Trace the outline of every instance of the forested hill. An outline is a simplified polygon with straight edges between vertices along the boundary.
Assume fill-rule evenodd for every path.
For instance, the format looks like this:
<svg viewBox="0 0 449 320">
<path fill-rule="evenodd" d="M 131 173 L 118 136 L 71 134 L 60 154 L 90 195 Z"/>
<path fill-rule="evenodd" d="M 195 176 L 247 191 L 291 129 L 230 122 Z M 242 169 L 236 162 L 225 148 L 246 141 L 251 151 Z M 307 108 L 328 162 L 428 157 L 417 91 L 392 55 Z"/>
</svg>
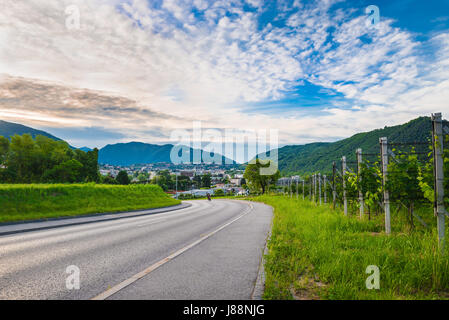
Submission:
<svg viewBox="0 0 449 320">
<path fill-rule="evenodd" d="M 279 149 L 279 168 L 283 174 L 300 173 L 304 173 L 316 171 L 330 171 L 332 168 L 332 161 L 338 161 L 343 156 L 347 157 L 348 161 L 356 161 L 355 150 L 360 147 L 364 153 L 378 153 L 380 149 L 379 142 L 379 137 L 387 137 L 390 142 L 423 142 L 430 141 L 432 128 L 431 119 L 428 117 L 420 117 L 405 124 L 396 126 L 388 127 L 358 134 L 346 139 L 332 143 L 315 143 L 303 145 L 291 146 L 286 146 Z M 446 120 L 444 125 L 449 125 Z"/>
<path fill-rule="evenodd" d="M 34 138 L 39 135 L 42 135 L 57 141 L 62 140 L 44 131 L 31 128 L 20 124 L 8 122 L 1 120 L 0 121 L 0 136 L 5 136 L 3 137 L 9 138 L 16 134 L 18 135 L 29 134 Z"/>
<path fill-rule="evenodd" d="M 169 163 L 171 162 L 170 155 L 173 145 L 171 144 L 159 145 L 137 142 L 132 142 L 128 143 L 120 143 L 108 145 L 99 150 L 99 163 L 106 164 L 126 166 L 134 164 L 159 163 L 162 162 Z M 236 164 L 234 161 L 227 159 L 222 155 L 222 163 L 229 163 Z M 194 149 L 190 148 L 190 162 L 193 162 Z"/>
<path fill-rule="evenodd" d="M 134 164 L 157 163 L 164 162 L 171 163 L 170 154 L 173 144 L 159 145 L 137 142 L 131 142 L 129 143 L 120 143 L 108 145 L 99 150 L 98 158 L 99 163 L 106 164 L 126 166 Z M 15 135 L 30 134 L 34 138 L 41 135 L 60 142 L 62 140 L 44 131 L 36 129 L 19 124 L 4 121 L 0 119 L 0 135 L 9 139 Z M 222 156 L 222 163 L 231 163 L 235 166 L 236 162 L 225 158 L 226 157 Z M 194 153 L 192 148 L 190 148 L 190 161 L 192 162 Z M 85 147 L 79 149 L 85 152 L 92 151 L 92 149 Z M 75 148 L 70 146 L 70 148 L 75 149 Z"/>
</svg>

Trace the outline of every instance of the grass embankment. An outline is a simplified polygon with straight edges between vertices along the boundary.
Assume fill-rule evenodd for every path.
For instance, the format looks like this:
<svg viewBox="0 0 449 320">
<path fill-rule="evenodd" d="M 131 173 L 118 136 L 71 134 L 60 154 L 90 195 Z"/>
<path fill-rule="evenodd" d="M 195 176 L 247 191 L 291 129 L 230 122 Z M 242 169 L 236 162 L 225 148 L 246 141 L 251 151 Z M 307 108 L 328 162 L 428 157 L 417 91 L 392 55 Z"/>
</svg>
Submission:
<svg viewBox="0 0 449 320">
<path fill-rule="evenodd" d="M 346 217 L 339 211 L 334 211 L 328 206 L 317 206 L 313 203 L 281 196 L 262 196 L 251 199 L 273 206 L 274 214 L 272 233 L 265 265 L 266 279 L 265 299 L 434 299 L 449 298 L 449 242 L 442 254 L 438 248 L 436 232 L 435 228 L 410 232 L 394 232 L 389 236 L 385 235 L 382 215 L 361 221 L 358 217 Z M 367 290 L 365 282 L 368 276 L 365 269 L 370 265 L 377 265 L 380 270 L 380 289 Z M 402 229 L 397 225 L 393 225 L 393 230 Z"/>
<path fill-rule="evenodd" d="M 155 208 L 173 205 L 181 203 L 163 192 L 160 187 L 153 185 L 131 185 L 127 186 L 113 185 L 81 184 L 66 185 L 62 184 L 32 184 L 28 185 L 0 185 L 0 222 L 7 222 L 38 219 L 81 215 L 86 214 L 124 211 Z"/>
</svg>

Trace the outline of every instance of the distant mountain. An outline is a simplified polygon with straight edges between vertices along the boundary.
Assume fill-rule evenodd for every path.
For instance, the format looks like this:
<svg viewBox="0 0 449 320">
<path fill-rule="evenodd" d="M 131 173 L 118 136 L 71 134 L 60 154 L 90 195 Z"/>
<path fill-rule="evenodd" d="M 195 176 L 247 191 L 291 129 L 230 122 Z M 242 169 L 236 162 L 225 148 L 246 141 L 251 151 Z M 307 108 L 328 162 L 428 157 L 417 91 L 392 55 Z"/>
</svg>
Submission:
<svg viewBox="0 0 449 320">
<path fill-rule="evenodd" d="M 302 173 L 307 173 L 316 171 L 329 172 L 332 170 L 332 162 L 340 160 L 342 156 L 346 156 L 349 163 L 356 160 L 355 152 L 357 148 L 362 148 L 362 153 L 378 154 L 380 150 L 379 137 L 387 137 L 389 142 L 401 143 L 408 142 L 424 142 L 431 141 L 431 136 L 432 126 L 430 117 L 420 117 L 405 124 L 373 130 L 369 132 L 359 133 L 349 138 L 332 143 L 315 143 L 303 145 L 298 145 L 286 146 L 278 149 L 279 168 L 283 174 Z M 419 151 L 429 151 L 428 147 L 420 145 L 415 148 Z M 371 161 L 375 161 L 378 157 L 370 157 Z M 445 125 L 449 125 L 449 122 L 445 121 Z"/>
<path fill-rule="evenodd" d="M 169 163 L 171 162 L 170 155 L 173 145 L 171 144 L 159 145 L 136 142 L 126 143 L 110 144 L 99 150 L 99 163 L 104 164 L 127 166 L 134 164 L 150 164 L 164 162 Z M 193 162 L 193 150 L 195 149 L 190 148 L 190 162 Z M 223 165 L 227 159 L 224 156 L 221 156 Z"/>
<path fill-rule="evenodd" d="M 339 161 L 343 155 L 347 157 L 348 163 L 356 160 L 355 152 L 356 148 L 362 148 L 363 153 L 379 153 L 379 137 L 388 137 L 389 142 L 426 142 L 431 140 L 431 121 L 429 117 L 421 117 L 404 124 L 357 134 L 347 139 L 331 143 L 314 143 L 303 145 L 296 145 L 286 146 L 278 149 L 279 167 L 283 174 L 300 173 L 306 173 L 316 171 L 331 171 L 333 161 Z M 170 154 L 173 144 L 159 145 L 136 142 L 111 144 L 99 150 L 99 163 L 126 166 L 134 164 L 139 164 L 165 162 L 170 163 Z M 29 133 L 34 137 L 38 135 L 43 135 L 56 140 L 60 139 L 44 131 L 38 130 L 25 126 L 0 120 L 0 136 L 10 137 L 17 134 Z M 417 151 L 428 151 L 427 146 L 418 146 Z M 192 162 L 193 151 L 190 147 L 190 161 Z M 89 151 L 88 147 L 84 147 L 80 150 Z M 227 159 L 222 155 L 223 164 Z M 449 122 L 445 121 L 445 126 L 449 126 Z"/>
<path fill-rule="evenodd" d="M 99 163 L 106 164 L 127 166 L 134 164 L 156 163 L 163 162 L 171 163 L 170 155 L 173 145 L 169 144 L 163 145 L 148 144 L 139 142 L 126 143 L 110 144 L 99 150 Z M 9 138 L 16 134 L 18 135 L 29 134 L 34 138 L 38 135 L 42 135 L 58 141 L 63 141 L 61 139 L 41 130 L 36 129 L 19 124 L 4 121 L 0 120 L 0 135 Z M 190 161 L 193 162 L 193 149 L 190 147 Z M 92 150 L 91 148 L 83 147 L 79 149 L 87 152 Z M 222 156 L 222 163 L 225 163 L 226 158 Z"/>
<path fill-rule="evenodd" d="M 63 140 L 61 139 L 56 137 L 44 131 L 39 130 L 19 124 L 15 123 L 8 122 L 1 120 L 0 121 L 0 136 L 3 136 L 9 138 L 16 134 L 19 135 L 28 134 L 26 133 L 31 134 L 34 139 L 37 135 L 42 135 L 58 141 Z"/>
<path fill-rule="evenodd" d="M 129 143 L 121 143 L 108 145 L 99 150 L 99 163 L 105 164 L 126 166 L 133 164 L 149 163 L 166 162 L 170 162 L 170 153 L 172 145 L 168 145 L 159 146 L 161 145 L 148 144 L 137 142 L 133 142 Z"/>
</svg>

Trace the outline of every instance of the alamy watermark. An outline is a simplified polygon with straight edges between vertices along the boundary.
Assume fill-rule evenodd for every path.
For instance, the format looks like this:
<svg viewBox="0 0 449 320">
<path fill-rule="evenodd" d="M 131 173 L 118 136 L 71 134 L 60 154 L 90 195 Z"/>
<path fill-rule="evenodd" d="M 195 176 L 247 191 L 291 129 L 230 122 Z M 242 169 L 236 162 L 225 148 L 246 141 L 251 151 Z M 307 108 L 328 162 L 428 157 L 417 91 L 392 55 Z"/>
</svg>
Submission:
<svg viewBox="0 0 449 320">
<path fill-rule="evenodd" d="M 366 25 L 369 26 L 378 26 L 378 25 L 380 21 L 380 10 L 378 6 L 374 5 L 370 5 L 365 9 L 365 13 L 368 15 L 369 15 L 367 20 L 366 21 Z"/>
<path fill-rule="evenodd" d="M 366 288 L 370 290 L 374 289 L 379 290 L 380 288 L 380 270 L 378 266 L 374 265 L 369 265 L 366 269 L 366 273 L 371 275 L 367 277 L 365 284 L 366 282 Z"/>
<path fill-rule="evenodd" d="M 70 30 L 79 30 L 81 26 L 80 21 L 80 10 L 78 6 L 74 5 L 70 5 L 65 8 L 65 11 L 66 17 L 65 24 L 67 29 Z"/>
<path fill-rule="evenodd" d="M 222 130 L 214 129 L 203 129 L 200 121 L 193 122 L 192 130 L 178 129 L 171 132 L 171 140 L 174 145 L 171 151 L 170 157 L 172 164 L 206 164 L 229 165 L 234 164 L 236 159 L 240 159 L 240 162 L 256 163 L 256 156 L 267 167 L 260 167 L 260 175 L 272 175 L 276 173 L 278 168 L 278 129 L 272 129 L 253 130 L 247 129 L 226 129 Z"/>
<path fill-rule="evenodd" d="M 71 265 L 66 268 L 66 273 L 70 275 L 66 278 L 66 288 L 69 290 L 79 290 L 80 288 L 80 268 L 75 265 Z"/>
</svg>

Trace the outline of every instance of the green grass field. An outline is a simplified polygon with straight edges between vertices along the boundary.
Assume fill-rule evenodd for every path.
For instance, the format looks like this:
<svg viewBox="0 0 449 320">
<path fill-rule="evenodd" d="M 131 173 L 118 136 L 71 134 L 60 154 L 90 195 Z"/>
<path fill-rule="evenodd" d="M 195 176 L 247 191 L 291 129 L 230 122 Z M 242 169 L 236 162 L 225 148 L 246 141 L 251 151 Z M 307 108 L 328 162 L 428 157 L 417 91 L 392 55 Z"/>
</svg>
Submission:
<svg viewBox="0 0 449 320">
<path fill-rule="evenodd" d="M 248 200 L 259 201 L 272 206 L 275 213 L 269 249 L 265 264 L 266 280 L 264 299 L 449 299 L 449 242 L 442 254 L 438 247 L 435 228 L 407 230 L 400 225 L 402 220 L 393 217 L 392 221 L 394 233 L 390 236 L 383 234 L 383 215 L 361 221 L 358 217 L 345 217 L 340 210 L 333 210 L 328 206 L 317 206 L 310 202 L 282 196 L 261 196 Z M 380 270 L 380 289 L 367 290 L 365 282 L 368 276 L 365 269 L 370 265 L 377 265 Z"/>
<path fill-rule="evenodd" d="M 0 222 L 8 222 L 59 217 L 72 216 L 96 213 L 115 212 L 163 207 L 177 204 L 181 202 L 164 193 L 160 187 L 153 185 L 131 185 L 127 186 L 115 185 L 101 185 L 90 183 L 92 184 L 74 184 L 70 185 L 58 184 L 1 185 L 0 186 Z"/>
</svg>

